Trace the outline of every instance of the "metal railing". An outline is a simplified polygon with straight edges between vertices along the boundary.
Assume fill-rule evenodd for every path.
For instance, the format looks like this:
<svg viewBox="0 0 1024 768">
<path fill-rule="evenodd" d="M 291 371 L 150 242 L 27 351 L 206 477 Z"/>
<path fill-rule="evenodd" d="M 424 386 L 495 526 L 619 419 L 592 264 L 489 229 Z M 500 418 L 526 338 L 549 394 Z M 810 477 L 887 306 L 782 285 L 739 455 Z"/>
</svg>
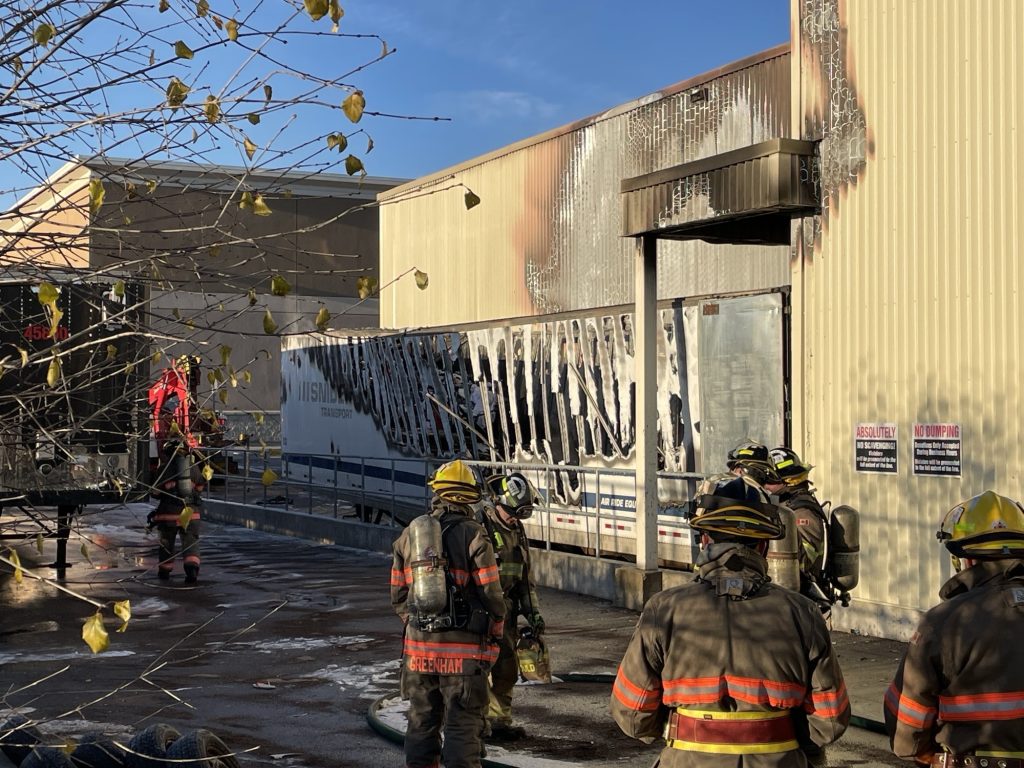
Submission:
<svg viewBox="0 0 1024 768">
<path fill-rule="evenodd" d="M 208 492 L 209 497 L 236 503 L 282 508 L 301 512 L 391 526 L 404 525 L 429 507 L 431 493 L 425 481 L 447 459 L 311 454 L 282 454 L 278 448 L 231 447 L 223 450 L 226 457 Z M 512 470 L 522 472 L 535 484 L 542 498 L 534 518 L 527 523 L 531 538 L 542 540 L 546 549 L 555 544 L 572 544 L 600 558 L 603 554 L 634 555 L 636 543 L 618 531 L 635 520 L 635 510 L 631 507 L 633 470 L 573 465 L 533 464 L 465 460 L 484 476 Z M 681 513 L 705 476 L 693 473 L 659 473 L 660 515 L 679 519 L 679 528 L 685 528 Z M 572 520 L 577 530 L 559 521 Z"/>
</svg>

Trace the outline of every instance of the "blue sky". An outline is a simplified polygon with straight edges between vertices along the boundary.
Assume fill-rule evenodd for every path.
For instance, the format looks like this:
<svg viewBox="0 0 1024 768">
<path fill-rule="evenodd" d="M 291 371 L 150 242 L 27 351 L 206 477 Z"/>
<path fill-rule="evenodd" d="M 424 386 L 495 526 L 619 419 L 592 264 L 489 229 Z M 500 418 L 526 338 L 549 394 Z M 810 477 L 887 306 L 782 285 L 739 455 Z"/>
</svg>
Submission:
<svg viewBox="0 0 1024 768">
<path fill-rule="evenodd" d="M 373 152 L 364 158 L 370 174 L 416 178 L 513 142 L 596 113 L 789 40 L 789 0 L 640 0 L 630 4 L 591 0 L 522 0 L 513 4 L 483 0 L 349 0 L 342 23 L 343 31 L 380 33 L 399 52 L 361 75 L 358 84 L 366 92 L 367 108 L 397 113 L 452 117 L 452 122 L 416 123 L 398 120 L 365 120 L 376 144 Z"/>
</svg>

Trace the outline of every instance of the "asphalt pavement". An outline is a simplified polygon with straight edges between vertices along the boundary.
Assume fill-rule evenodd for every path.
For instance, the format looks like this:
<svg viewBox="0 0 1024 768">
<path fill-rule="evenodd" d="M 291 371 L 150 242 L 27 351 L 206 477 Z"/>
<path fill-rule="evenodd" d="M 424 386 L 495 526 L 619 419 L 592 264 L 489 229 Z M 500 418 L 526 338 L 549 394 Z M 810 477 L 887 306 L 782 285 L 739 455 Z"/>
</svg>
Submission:
<svg viewBox="0 0 1024 768">
<path fill-rule="evenodd" d="M 156 538 L 144 530 L 147 503 L 91 512 L 67 548 L 74 562 L 65 586 L 102 605 L 129 599 L 133 616 L 122 634 L 109 607 L 105 612 L 110 650 L 94 656 L 81 639 L 82 623 L 96 611 L 95 606 L 26 577 L 19 585 L 8 572 L 0 577 L 0 721 L 15 710 L 35 719 L 48 742 L 66 744 L 93 730 L 127 741 L 132 732 L 161 721 L 181 731 L 209 728 L 240 754 L 243 763 L 285 766 L 402 766 L 401 748 L 368 727 L 367 715 L 374 702 L 383 702 L 379 717 L 398 730 L 402 727 L 401 703 L 396 698 L 402 631 L 388 600 L 390 560 L 383 555 L 204 522 L 201 583 L 186 587 L 179 565 L 170 584 L 156 579 Z M 555 674 L 560 683 L 517 686 L 514 703 L 516 717 L 530 735 L 514 745 L 491 745 L 490 756 L 507 764 L 542 767 L 571 764 L 636 767 L 651 765 L 660 749 L 624 737 L 608 716 L 609 676 L 614 674 L 638 615 L 595 598 L 541 588 L 540 593 Z M 902 643 L 836 632 L 834 636 L 856 715 L 866 721 L 881 720 L 881 697 L 902 652 Z M 869 730 L 852 729 L 829 755 L 832 765 L 900 765 L 887 751 L 885 738 Z M 32 569 L 53 561 L 53 542 L 45 542 L 41 554 L 32 540 L 17 548 L 22 564 Z"/>
</svg>

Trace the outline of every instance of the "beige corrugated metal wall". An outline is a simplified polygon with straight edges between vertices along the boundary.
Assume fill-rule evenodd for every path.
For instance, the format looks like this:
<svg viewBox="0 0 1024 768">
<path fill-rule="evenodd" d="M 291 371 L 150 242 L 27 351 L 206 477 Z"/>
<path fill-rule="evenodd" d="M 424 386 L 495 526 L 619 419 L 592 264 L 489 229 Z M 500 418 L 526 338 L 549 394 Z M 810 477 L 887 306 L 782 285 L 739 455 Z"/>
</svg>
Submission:
<svg viewBox="0 0 1024 768">
<path fill-rule="evenodd" d="M 622 237 L 620 184 L 623 179 L 789 134 L 789 48 L 785 45 L 577 123 L 521 142 L 381 195 L 381 318 L 383 327 L 427 327 L 517 317 L 540 316 L 633 302 L 633 242 Z M 775 246 L 714 245 L 695 241 L 659 243 L 660 263 L 659 295 L 668 298 L 719 292 L 763 290 L 788 284 L 788 249 Z M 429 274 L 428 294 L 419 293 L 410 273 L 414 267 Z M 483 200 L 469 212 L 461 204 L 466 186 Z"/>
<path fill-rule="evenodd" d="M 1021 356 L 1024 284 L 1019 264 L 1023 217 L 1019 182 L 1024 175 L 1021 140 L 1024 75 L 1024 5 L 1017 0 L 794 0 L 794 116 L 803 138 L 822 138 L 822 183 L 826 206 L 818 222 L 804 221 L 794 272 L 795 443 L 818 468 L 812 474 L 826 498 L 860 507 L 863 514 L 862 581 L 854 609 L 835 611 L 837 622 L 892 636 L 907 637 L 920 611 L 938 602 L 937 589 L 952 570 L 934 535 L 941 515 L 956 502 L 989 488 L 1018 498 L 1022 497 L 1022 383 Z M 963 478 L 915 477 L 911 471 L 911 432 L 914 422 L 950 422 L 962 424 Z M 899 427 L 899 472 L 894 476 L 853 472 L 853 429 L 857 422 L 895 422 Z"/>
</svg>

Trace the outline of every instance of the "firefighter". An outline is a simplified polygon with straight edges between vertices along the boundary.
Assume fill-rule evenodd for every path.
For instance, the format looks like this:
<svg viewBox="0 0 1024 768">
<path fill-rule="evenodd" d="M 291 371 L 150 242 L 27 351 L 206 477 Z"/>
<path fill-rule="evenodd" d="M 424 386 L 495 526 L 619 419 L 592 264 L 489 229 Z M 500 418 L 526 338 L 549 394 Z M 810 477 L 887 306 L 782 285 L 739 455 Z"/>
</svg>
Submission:
<svg viewBox="0 0 1024 768">
<path fill-rule="evenodd" d="M 395 542 L 391 582 L 392 605 L 405 625 L 401 687 L 402 695 L 409 703 L 405 750 L 406 765 L 411 768 L 436 768 L 440 758 L 448 768 L 480 767 L 482 731 L 488 699 L 488 672 L 498 657 L 498 638 L 502 637 L 505 608 L 494 552 L 483 525 L 475 519 L 473 506 L 482 496 L 480 483 L 466 464 L 457 459 L 440 467 L 430 481 L 433 496 L 430 513 L 410 524 Z M 432 613 L 422 608 L 434 597 L 427 590 L 428 580 L 439 576 L 438 564 L 444 564 L 444 579 L 433 592 L 440 592 L 442 611 Z"/>
<path fill-rule="evenodd" d="M 482 520 L 495 551 L 506 608 L 506 618 L 497 661 L 491 669 L 490 697 L 487 714 L 489 738 L 494 741 L 508 741 L 525 737 L 525 729 L 512 724 L 512 692 L 519 675 L 516 650 L 519 639 L 518 616 L 525 617 L 534 636 L 539 638 L 545 630 L 545 624 L 530 571 L 529 543 L 521 521 L 531 517 L 538 495 L 532 484 L 520 472 L 491 477 L 486 483 L 492 499 L 483 505 Z"/>
<path fill-rule="evenodd" d="M 799 564 L 801 593 L 815 601 L 824 612 L 829 611 L 833 603 L 832 592 L 825 574 L 825 546 L 827 526 L 827 517 L 815 494 L 809 479 L 809 473 L 813 466 L 802 461 L 799 455 L 789 447 L 778 447 L 771 450 L 770 456 L 774 477 L 767 479 L 763 486 L 768 493 L 777 497 L 781 503 L 793 511 L 800 543 Z"/>
<path fill-rule="evenodd" d="M 197 584 L 200 567 L 200 523 L 203 505 L 202 495 L 206 485 L 206 480 L 194 453 L 181 445 L 179 441 L 171 440 L 164 444 L 164 458 L 158 470 L 152 493 L 158 500 L 158 504 L 149 514 L 147 520 L 148 529 L 157 528 L 159 533 L 159 552 L 158 575 L 161 580 L 169 580 L 174 568 L 176 538 L 181 537 L 181 553 L 187 584 Z"/>
<path fill-rule="evenodd" d="M 769 450 L 765 445 L 754 441 L 746 440 L 728 452 L 726 462 L 729 472 L 734 475 L 748 477 L 762 486 L 769 482 L 775 482 L 779 480 L 775 472 Z"/>
<path fill-rule="evenodd" d="M 895 755 L 926 765 L 1020 768 L 1024 765 L 1024 645 L 1019 641 L 1024 634 L 1024 506 L 990 490 L 954 506 L 944 517 L 937 535 L 950 552 L 956 573 L 938 592 L 943 601 L 926 613 L 911 639 L 885 697 L 885 723 Z"/>
<path fill-rule="evenodd" d="M 697 572 L 694 582 L 658 593 L 645 606 L 618 670 L 610 703 L 612 715 L 625 734 L 645 742 L 664 737 L 666 745 L 659 758 L 662 768 L 684 767 L 711 768 L 744 766 L 800 768 L 823 757 L 823 748 L 843 735 L 851 715 L 845 685 L 825 622 L 816 606 L 804 596 L 769 582 L 765 556 L 769 541 L 784 535 L 777 508 L 769 503 L 760 488 L 741 477 L 721 482 L 697 500 L 691 528 L 701 534 L 703 549 L 695 564 Z"/>
</svg>

